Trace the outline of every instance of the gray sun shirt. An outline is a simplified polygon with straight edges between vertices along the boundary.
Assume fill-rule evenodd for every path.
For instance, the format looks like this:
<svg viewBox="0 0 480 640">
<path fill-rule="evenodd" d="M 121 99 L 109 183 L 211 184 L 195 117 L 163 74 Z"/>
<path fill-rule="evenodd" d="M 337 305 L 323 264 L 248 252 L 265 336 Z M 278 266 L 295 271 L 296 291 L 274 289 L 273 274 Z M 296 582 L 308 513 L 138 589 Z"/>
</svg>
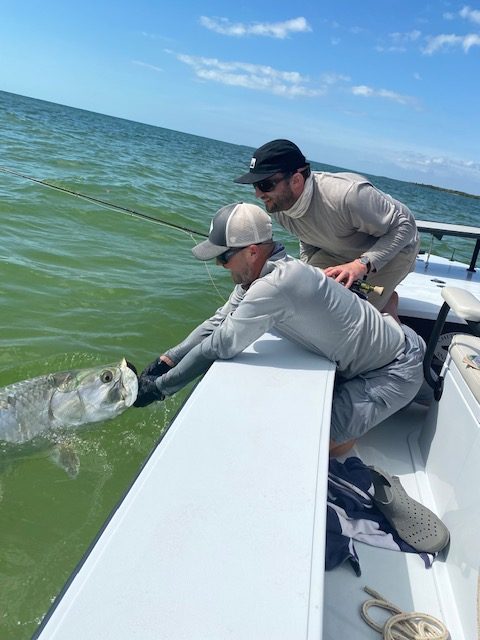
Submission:
<svg viewBox="0 0 480 640">
<path fill-rule="evenodd" d="M 322 172 L 314 172 L 309 180 L 312 180 L 312 198 L 299 215 L 292 215 L 292 211 L 272 213 L 272 217 L 300 240 L 300 257 L 305 262 L 320 248 L 336 259 L 337 264 L 352 261 L 364 254 L 368 257 L 374 269 L 378 271 L 389 262 L 400 252 L 412 255 L 412 261 L 417 251 L 418 234 L 413 214 L 404 204 L 376 188 L 364 177 L 358 174 L 343 172 L 336 173 Z"/>
<path fill-rule="evenodd" d="M 400 356 L 404 349 L 405 336 L 400 326 L 389 315 L 383 315 L 370 304 L 324 274 L 321 270 L 286 255 L 284 248 L 277 244 L 274 253 L 265 264 L 258 279 L 246 290 L 239 284 L 235 287 L 228 301 L 210 318 L 197 327 L 184 341 L 165 353 L 177 365 L 155 381 L 163 395 L 173 394 L 193 379 L 206 371 L 214 360 L 232 358 L 269 330 L 273 330 L 308 349 L 335 362 L 339 374 L 347 379 L 388 364 Z"/>
</svg>

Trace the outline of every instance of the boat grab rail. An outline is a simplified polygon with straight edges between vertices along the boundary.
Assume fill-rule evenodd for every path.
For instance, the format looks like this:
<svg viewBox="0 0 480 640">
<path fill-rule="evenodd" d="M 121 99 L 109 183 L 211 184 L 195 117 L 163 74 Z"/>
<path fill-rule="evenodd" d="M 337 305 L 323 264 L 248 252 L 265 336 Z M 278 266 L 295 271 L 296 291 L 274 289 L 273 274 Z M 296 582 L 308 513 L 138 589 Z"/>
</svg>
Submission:
<svg viewBox="0 0 480 640">
<path fill-rule="evenodd" d="M 430 221 L 416 220 L 416 224 L 418 231 L 422 232 L 431 233 L 432 239 L 429 252 L 430 257 L 433 239 L 442 240 L 444 235 L 455 237 L 468 238 L 472 238 L 476 240 L 469 266 L 466 271 L 475 272 L 476 264 L 480 250 L 480 228 L 471 226 L 459 225 Z"/>
<path fill-rule="evenodd" d="M 436 346 L 440 335 L 443 329 L 450 307 L 461 318 L 466 322 L 473 335 L 480 337 L 480 302 L 472 293 L 456 287 L 445 287 L 441 290 L 441 294 L 445 301 L 440 309 L 429 339 L 423 363 L 424 376 L 426 381 L 433 390 L 435 400 L 439 401 L 443 392 L 443 385 L 444 379 L 442 375 L 437 375 L 432 368 L 432 363 Z"/>
</svg>

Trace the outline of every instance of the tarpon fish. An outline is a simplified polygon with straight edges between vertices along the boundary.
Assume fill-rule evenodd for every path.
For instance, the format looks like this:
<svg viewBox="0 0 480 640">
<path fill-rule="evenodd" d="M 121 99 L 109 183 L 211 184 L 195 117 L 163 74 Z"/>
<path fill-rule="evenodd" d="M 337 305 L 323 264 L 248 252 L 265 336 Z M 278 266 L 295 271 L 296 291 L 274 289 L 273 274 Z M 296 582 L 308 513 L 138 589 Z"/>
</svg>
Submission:
<svg viewBox="0 0 480 640">
<path fill-rule="evenodd" d="M 136 374 L 124 359 L 119 363 L 112 365 L 54 373 L 14 383 L 0 389 L 0 439 L 12 443 L 23 443 L 50 429 L 77 427 L 84 424 L 114 418 L 132 405 L 136 398 L 138 390 L 138 383 Z"/>
</svg>

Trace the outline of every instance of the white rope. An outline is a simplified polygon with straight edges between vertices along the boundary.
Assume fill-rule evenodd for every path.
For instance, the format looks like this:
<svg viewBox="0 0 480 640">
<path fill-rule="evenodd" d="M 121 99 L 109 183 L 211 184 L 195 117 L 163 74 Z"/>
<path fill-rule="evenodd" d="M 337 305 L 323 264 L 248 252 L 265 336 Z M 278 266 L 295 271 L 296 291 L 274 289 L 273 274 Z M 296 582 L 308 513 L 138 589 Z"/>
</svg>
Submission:
<svg viewBox="0 0 480 640">
<path fill-rule="evenodd" d="M 366 601 L 362 605 L 360 614 L 363 620 L 373 629 L 382 634 L 383 640 L 449 640 L 450 636 L 448 630 L 442 622 L 430 615 L 416 612 L 406 613 L 401 610 L 395 605 L 388 601 L 377 592 L 365 586 L 364 590 L 374 598 Z M 367 613 L 370 607 L 381 608 L 391 612 L 393 614 L 384 625 L 380 625 L 373 620 Z"/>
</svg>

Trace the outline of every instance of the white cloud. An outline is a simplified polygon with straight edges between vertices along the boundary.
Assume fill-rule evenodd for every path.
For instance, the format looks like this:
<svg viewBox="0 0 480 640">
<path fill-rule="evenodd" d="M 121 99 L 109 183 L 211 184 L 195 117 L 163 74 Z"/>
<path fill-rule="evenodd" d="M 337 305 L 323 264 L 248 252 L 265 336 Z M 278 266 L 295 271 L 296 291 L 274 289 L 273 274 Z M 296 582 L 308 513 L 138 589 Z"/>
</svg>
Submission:
<svg viewBox="0 0 480 640">
<path fill-rule="evenodd" d="M 442 49 L 456 47 L 462 47 L 466 54 L 472 46 L 480 46 L 480 34 L 468 34 L 463 36 L 459 36 L 454 34 L 441 34 L 437 36 L 432 36 L 427 38 L 427 45 L 421 50 L 425 54 L 430 55 Z"/>
<path fill-rule="evenodd" d="M 163 69 L 154 65 L 140 61 L 136 60 L 133 60 L 132 63 L 138 66 L 144 67 L 157 72 L 163 72 Z"/>
<path fill-rule="evenodd" d="M 343 91 L 348 90 L 354 95 L 369 98 L 378 98 L 387 100 L 411 107 L 418 108 L 418 103 L 415 98 L 403 95 L 387 89 L 375 89 L 365 85 L 349 86 L 352 80 L 349 76 L 332 72 L 321 75 L 318 82 L 314 83 L 306 76 L 296 71 L 286 71 L 276 69 L 270 66 L 241 62 L 227 62 L 217 59 L 178 53 L 170 50 L 165 51 L 170 54 L 175 56 L 179 61 L 193 69 L 197 78 L 203 81 L 209 81 L 231 86 L 241 87 L 253 90 L 262 91 L 287 98 L 304 97 L 313 97 L 325 95 L 339 85 Z"/>
<path fill-rule="evenodd" d="M 351 78 L 347 76 L 341 74 L 333 73 L 324 73 L 321 77 L 322 82 L 326 85 L 334 85 L 339 83 L 350 82 Z"/>
<path fill-rule="evenodd" d="M 351 91 L 353 95 L 369 98 L 379 98 L 389 100 L 403 105 L 418 106 L 417 101 L 413 98 L 409 96 L 405 96 L 390 90 L 384 89 L 375 89 L 362 84 L 351 88 Z"/>
<path fill-rule="evenodd" d="M 459 13 L 461 17 L 466 19 L 477 24 L 480 24 L 480 10 L 474 10 L 472 9 L 468 6 L 464 6 Z"/>
<path fill-rule="evenodd" d="M 212 18 L 201 15 L 200 20 L 201 25 L 219 34 L 237 37 L 253 36 L 261 36 L 282 39 L 289 37 L 290 33 L 299 33 L 313 31 L 304 17 L 299 17 L 282 22 L 272 23 L 252 23 L 248 24 L 240 23 L 231 23 L 228 18 Z"/>
<path fill-rule="evenodd" d="M 480 46 L 480 34 L 469 34 L 465 36 L 464 36 L 462 45 L 466 53 L 467 52 L 468 52 L 471 47 L 474 46 Z"/>
<path fill-rule="evenodd" d="M 265 91 L 282 97 L 312 97 L 324 94 L 326 90 L 319 87 L 315 88 L 309 87 L 310 79 L 295 71 L 287 71 L 277 70 L 269 66 L 238 62 L 223 62 L 215 58 L 206 58 L 174 53 L 178 60 L 191 67 L 199 79 L 233 86 L 237 86 L 254 90 Z"/>
<path fill-rule="evenodd" d="M 402 44 L 417 41 L 421 35 L 421 31 L 417 30 L 413 30 L 408 32 L 396 32 L 389 34 L 393 42 L 397 44 Z"/>
<path fill-rule="evenodd" d="M 394 32 L 389 34 L 388 37 L 390 42 L 387 46 L 381 45 L 376 46 L 376 50 L 380 52 L 397 53 L 402 53 L 407 51 L 408 45 L 417 41 L 418 41 L 422 34 L 420 30 L 414 30 L 407 32 Z"/>
<path fill-rule="evenodd" d="M 394 161 L 397 165 L 403 168 L 417 171 L 423 173 L 436 172 L 440 172 L 445 175 L 452 174 L 463 176 L 467 174 L 476 180 L 480 180 L 480 163 L 470 160 L 466 160 L 458 158 L 453 158 L 443 154 L 431 155 L 429 156 L 419 152 L 410 151 L 397 154 Z"/>
<path fill-rule="evenodd" d="M 466 54 L 473 46 L 480 46 L 480 33 L 471 33 L 464 35 L 451 34 L 440 34 L 436 36 L 430 36 L 426 38 L 427 44 L 422 50 L 422 53 L 429 55 L 436 53 L 437 51 L 456 48 L 462 48 Z M 475 10 L 466 4 L 456 15 L 449 12 L 443 14 L 444 19 L 451 20 L 458 16 L 473 23 L 480 25 L 480 10 Z"/>
<path fill-rule="evenodd" d="M 361 27 L 355 26 L 348 28 L 348 30 L 349 32 L 355 35 L 364 34 L 362 33 L 367 33 L 367 30 Z"/>
</svg>

